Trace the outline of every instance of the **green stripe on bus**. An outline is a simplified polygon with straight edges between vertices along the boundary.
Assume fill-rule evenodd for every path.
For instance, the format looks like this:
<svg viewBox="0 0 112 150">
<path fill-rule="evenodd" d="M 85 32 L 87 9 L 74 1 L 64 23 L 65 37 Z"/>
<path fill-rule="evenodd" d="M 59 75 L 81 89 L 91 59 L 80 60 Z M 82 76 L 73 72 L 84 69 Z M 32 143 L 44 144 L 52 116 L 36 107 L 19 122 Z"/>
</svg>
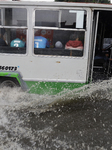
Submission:
<svg viewBox="0 0 112 150">
<path fill-rule="evenodd" d="M 73 83 L 57 82 L 42 82 L 30 81 L 26 81 L 26 83 L 29 89 L 29 93 L 42 94 L 40 95 L 46 94 L 51 95 L 55 95 L 62 92 L 66 92 L 70 90 L 74 90 L 73 89 L 81 87 L 85 85 L 87 83 Z"/>
</svg>

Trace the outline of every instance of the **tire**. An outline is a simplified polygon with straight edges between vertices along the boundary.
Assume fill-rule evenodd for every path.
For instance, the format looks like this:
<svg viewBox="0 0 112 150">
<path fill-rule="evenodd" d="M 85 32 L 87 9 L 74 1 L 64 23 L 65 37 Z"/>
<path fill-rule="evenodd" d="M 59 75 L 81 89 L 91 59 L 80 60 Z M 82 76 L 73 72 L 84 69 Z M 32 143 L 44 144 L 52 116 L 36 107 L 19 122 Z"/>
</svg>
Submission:
<svg viewBox="0 0 112 150">
<path fill-rule="evenodd" d="M 17 80 L 13 79 L 4 79 L 3 81 L 2 79 L 0 86 L 1 88 L 6 87 L 14 88 L 15 87 L 19 87 L 19 82 L 18 84 Z"/>
</svg>

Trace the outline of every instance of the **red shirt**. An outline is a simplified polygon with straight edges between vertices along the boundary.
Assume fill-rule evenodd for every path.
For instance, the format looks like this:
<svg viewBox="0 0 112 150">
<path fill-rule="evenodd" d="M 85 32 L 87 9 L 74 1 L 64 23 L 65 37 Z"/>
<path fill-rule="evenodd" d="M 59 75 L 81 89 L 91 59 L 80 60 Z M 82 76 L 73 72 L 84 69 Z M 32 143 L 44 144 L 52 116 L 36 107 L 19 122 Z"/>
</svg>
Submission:
<svg viewBox="0 0 112 150">
<path fill-rule="evenodd" d="M 82 42 L 77 40 L 74 41 L 70 40 L 66 43 L 66 46 L 70 46 L 74 48 L 81 46 L 83 46 Z"/>
</svg>

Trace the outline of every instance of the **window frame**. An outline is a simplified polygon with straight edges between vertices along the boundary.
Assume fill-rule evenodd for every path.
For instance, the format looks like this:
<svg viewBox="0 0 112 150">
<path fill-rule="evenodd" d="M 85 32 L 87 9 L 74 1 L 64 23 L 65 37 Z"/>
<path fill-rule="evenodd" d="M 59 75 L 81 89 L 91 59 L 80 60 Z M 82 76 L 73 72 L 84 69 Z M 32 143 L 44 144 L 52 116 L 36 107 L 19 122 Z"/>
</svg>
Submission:
<svg viewBox="0 0 112 150">
<path fill-rule="evenodd" d="M 23 6 L 2 6 L 1 8 L 0 6 L 1 14 L 1 20 L 2 18 L 4 22 L 5 21 L 5 17 L 3 15 L 5 14 L 2 13 L 3 9 L 8 8 L 6 9 L 10 8 L 14 9 L 12 8 L 19 8 L 26 9 L 27 16 L 26 17 L 26 26 L 13 26 L 15 25 L 11 26 L 12 25 L 8 26 L 2 25 L 3 24 L 1 21 L 0 30 L 1 28 L 8 29 L 26 29 L 26 41 L 28 41 L 28 8 Z M 27 46 L 28 47 L 26 43 L 26 50 L 25 54 L 19 53 L 1 53 L 0 51 L 0 55 L 27 55 L 28 51 L 27 48 L 28 50 Z M 16 50 L 19 50 L 19 46 L 18 49 Z"/>
<path fill-rule="evenodd" d="M 82 58 L 84 56 L 85 46 L 85 37 L 87 29 L 87 21 L 88 9 L 81 8 L 75 7 L 76 8 L 70 7 L 64 7 L 64 8 L 62 7 L 58 8 L 54 7 L 50 8 L 52 7 L 45 7 L 47 8 L 43 7 L 37 7 L 39 8 L 35 8 L 34 11 L 34 19 L 33 34 L 33 47 L 32 45 L 33 49 L 33 55 L 36 56 L 40 56 L 44 57 L 42 56 L 49 57 L 67 57 L 71 58 L 70 57 L 74 58 L 75 57 Z M 68 31 L 78 31 L 76 32 L 81 31 L 85 32 L 84 33 L 84 42 L 83 55 L 81 57 L 77 56 L 63 56 L 59 55 L 61 56 L 57 55 L 46 55 L 42 54 L 42 55 L 35 54 L 34 49 L 34 32 L 36 29 L 40 29 L 53 30 Z M 61 11 L 64 10 L 69 10 L 82 11 L 86 11 L 86 25 L 85 29 L 83 28 L 84 29 L 79 28 L 81 29 L 77 28 L 79 29 L 73 28 L 62 28 L 60 27 L 61 23 L 60 25 L 61 19 Z M 35 26 L 35 14 L 36 10 L 46 10 L 59 11 L 59 17 L 58 22 L 59 20 L 59 25 L 58 27 L 54 27 L 40 26 Z"/>
</svg>

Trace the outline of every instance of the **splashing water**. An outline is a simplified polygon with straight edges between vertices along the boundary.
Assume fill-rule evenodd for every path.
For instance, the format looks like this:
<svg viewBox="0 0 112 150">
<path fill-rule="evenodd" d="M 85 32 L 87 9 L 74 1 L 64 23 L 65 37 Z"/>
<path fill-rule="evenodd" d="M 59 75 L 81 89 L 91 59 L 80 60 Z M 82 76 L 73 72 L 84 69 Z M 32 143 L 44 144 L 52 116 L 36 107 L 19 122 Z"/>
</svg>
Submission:
<svg viewBox="0 0 112 150">
<path fill-rule="evenodd" d="M 112 133 L 112 123 L 111 119 L 112 111 L 112 80 L 111 80 L 90 84 L 78 89 L 75 89 L 65 94 L 59 94 L 54 96 L 42 95 L 31 94 L 23 92 L 18 88 L 13 89 L 7 88 L 0 89 L 0 150 L 41 150 L 45 149 L 45 150 L 49 149 L 56 150 L 56 149 L 61 150 L 101 150 L 112 149 L 111 139 Z"/>
</svg>

